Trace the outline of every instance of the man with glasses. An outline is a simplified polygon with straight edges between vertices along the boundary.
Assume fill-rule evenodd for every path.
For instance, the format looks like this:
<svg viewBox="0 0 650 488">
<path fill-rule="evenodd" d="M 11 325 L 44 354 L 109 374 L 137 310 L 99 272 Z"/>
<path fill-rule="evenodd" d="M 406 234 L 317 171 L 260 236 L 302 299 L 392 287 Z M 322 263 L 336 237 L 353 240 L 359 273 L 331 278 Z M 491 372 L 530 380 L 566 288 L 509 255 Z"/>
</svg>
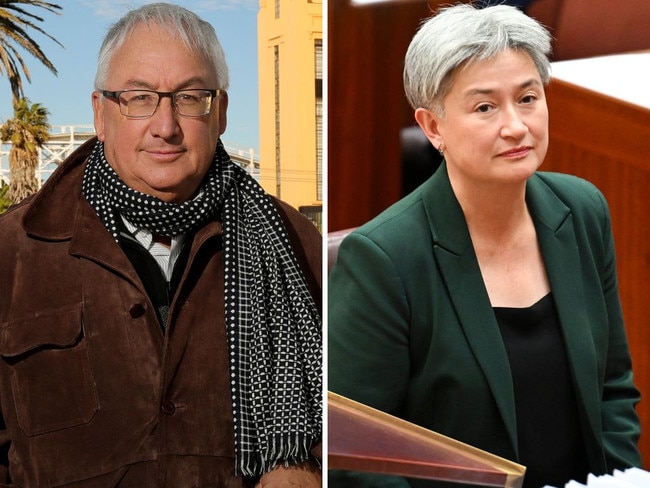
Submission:
<svg viewBox="0 0 650 488">
<path fill-rule="evenodd" d="M 316 458 L 320 446 L 322 409 L 320 289 L 320 235 L 309 221 L 287 205 L 265 194 L 250 175 L 231 161 L 219 138 L 226 128 L 228 73 L 224 56 L 212 26 L 184 8 L 166 4 L 150 4 L 130 12 L 110 29 L 100 51 L 92 102 L 97 136 L 66 159 L 37 195 L 6 213 L 0 220 L 3 243 L 0 254 L 0 442 L 6 447 L 0 481 L 1 486 L 140 487 L 313 487 L 322 483 Z"/>
</svg>

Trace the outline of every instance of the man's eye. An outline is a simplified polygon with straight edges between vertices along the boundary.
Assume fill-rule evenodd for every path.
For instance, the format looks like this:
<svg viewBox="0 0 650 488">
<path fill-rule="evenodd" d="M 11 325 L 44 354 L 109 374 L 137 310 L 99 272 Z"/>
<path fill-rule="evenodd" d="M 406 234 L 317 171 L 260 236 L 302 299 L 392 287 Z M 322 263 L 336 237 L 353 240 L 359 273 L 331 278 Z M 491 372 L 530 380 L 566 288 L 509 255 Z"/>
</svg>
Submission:
<svg viewBox="0 0 650 488">
<path fill-rule="evenodd" d="M 130 102 L 134 102 L 138 103 L 149 102 L 153 101 L 154 97 L 150 94 L 145 94 L 135 94 L 130 97 L 127 101 Z"/>
<path fill-rule="evenodd" d="M 177 95 L 176 100 L 177 102 L 186 103 L 193 103 L 197 102 L 198 98 L 196 96 L 189 94 L 181 94 Z"/>
</svg>

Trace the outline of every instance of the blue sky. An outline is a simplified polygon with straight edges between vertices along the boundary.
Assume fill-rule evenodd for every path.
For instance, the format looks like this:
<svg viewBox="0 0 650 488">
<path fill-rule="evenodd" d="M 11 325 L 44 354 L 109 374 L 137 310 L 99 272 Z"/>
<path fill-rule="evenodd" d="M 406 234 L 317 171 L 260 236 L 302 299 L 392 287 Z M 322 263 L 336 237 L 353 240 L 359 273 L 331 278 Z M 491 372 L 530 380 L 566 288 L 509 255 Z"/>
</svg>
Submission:
<svg viewBox="0 0 650 488">
<path fill-rule="evenodd" d="M 41 8 L 30 8 L 30 11 L 44 18 L 40 26 L 64 45 L 64 49 L 38 32 L 29 32 L 58 70 L 58 76 L 54 75 L 34 58 L 27 54 L 23 56 L 33 78 L 31 84 L 23 77 L 25 95 L 31 102 L 43 104 L 50 112 L 49 121 L 51 125 L 71 125 L 92 124 L 91 96 L 99 46 L 108 28 L 130 8 L 154 2 L 138 0 L 50 0 L 63 8 L 60 15 L 51 14 Z M 259 153 L 259 138 L 257 48 L 257 14 L 259 7 L 259 0 L 184 0 L 176 2 L 196 13 L 213 25 L 225 51 L 230 71 L 228 126 L 223 138 L 227 144 L 253 149 Z M 6 77 L 0 77 L 0 123 L 12 117 L 11 94 Z"/>
</svg>

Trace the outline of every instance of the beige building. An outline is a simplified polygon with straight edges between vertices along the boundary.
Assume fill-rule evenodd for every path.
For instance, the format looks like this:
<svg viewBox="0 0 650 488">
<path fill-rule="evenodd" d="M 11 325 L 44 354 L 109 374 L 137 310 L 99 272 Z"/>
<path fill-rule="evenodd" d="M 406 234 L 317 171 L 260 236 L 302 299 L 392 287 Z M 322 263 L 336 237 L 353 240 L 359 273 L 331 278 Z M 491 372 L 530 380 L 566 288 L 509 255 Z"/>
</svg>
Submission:
<svg viewBox="0 0 650 488">
<path fill-rule="evenodd" d="M 258 24 L 260 141 L 260 183 L 266 191 L 300 209 L 320 226 L 322 196 L 323 160 L 323 136 L 322 69 L 323 65 L 322 18 L 322 0 L 260 0 Z"/>
</svg>

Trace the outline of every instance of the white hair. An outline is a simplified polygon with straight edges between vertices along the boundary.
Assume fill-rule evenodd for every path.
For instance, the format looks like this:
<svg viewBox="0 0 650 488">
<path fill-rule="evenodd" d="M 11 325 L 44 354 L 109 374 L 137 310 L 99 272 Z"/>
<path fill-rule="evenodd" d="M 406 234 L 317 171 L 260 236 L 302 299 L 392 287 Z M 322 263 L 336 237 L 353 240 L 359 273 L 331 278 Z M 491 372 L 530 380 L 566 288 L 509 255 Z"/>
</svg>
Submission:
<svg viewBox="0 0 650 488">
<path fill-rule="evenodd" d="M 224 52 L 213 27 L 194 13 L 180 6 L 164 3 L 155 3 L 142 6 L 135 10 L 130 11 L 110 28 L 101 46 L 98 57 L 98 66 L 95 81 L 95 89 L 105 89 L 112 57 L 116 50 L 123 45 L 128 35 L 138 26 L 144 24 L 152 24 L 165 27 L 169 32 L 179 37 L 189 49 L 197 53 L 213 66 L 215 70 L 219 86 L 214 88 L 227 90 L 229 83 L 229 75 Z"/>
<path fill-rule="evenodd" d="M 454 71 L 469 61 L 488 59 L 508 49 L 520 50 L 529 54 L 535 65 L 544 84 L 548 83 L 550 76 L 550 67 L 549 56 L 551 49 L 551 36 L 545 27 L 513 6 L 500 5 L 480 9 L 466 3 L 441 9 L 438 14 L 425 21 L 412 40 L 406 54 L 403 78 L 406 95 L 412 108 L 425 108 L 443 115 L 443 100 L 450 90 Z"/>
</svg>

